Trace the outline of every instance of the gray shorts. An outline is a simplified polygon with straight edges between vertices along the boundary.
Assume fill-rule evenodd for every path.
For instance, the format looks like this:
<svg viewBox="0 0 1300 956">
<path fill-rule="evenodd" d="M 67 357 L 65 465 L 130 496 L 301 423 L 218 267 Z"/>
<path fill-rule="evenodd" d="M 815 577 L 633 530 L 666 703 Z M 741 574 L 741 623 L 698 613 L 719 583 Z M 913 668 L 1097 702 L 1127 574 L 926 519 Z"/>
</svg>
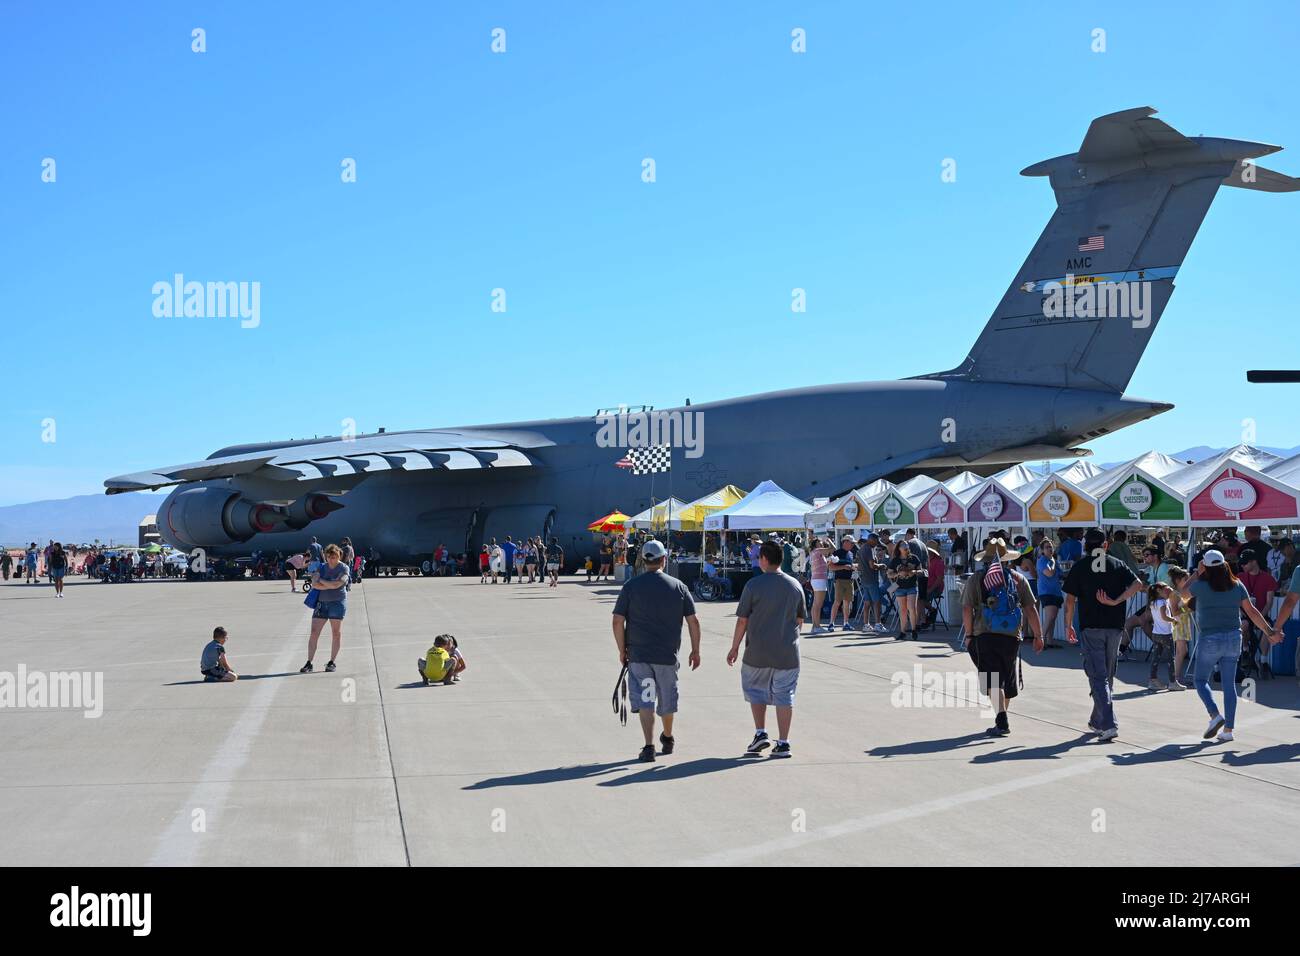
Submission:
<svg viewBox="0 0 1300 956">
<path fill-rule="evenodd" d="M 676 714 L 678 707 L 678 674 L 679 664 L 654 664 L 638 662 L 629 662 L 628 693 L 630 710 L 634 713 L 639 712 L 642 704 L 649 705 L 661 716 Z"/>
<path fill-rule="evenodd" d="M 750 704 L 771 705 L 782 707 L 793 707 L 800 669 L 779 669 L 767 667 L 754 667 L 742 663 L 741 674 L 743 695 Z"/>
</svg>

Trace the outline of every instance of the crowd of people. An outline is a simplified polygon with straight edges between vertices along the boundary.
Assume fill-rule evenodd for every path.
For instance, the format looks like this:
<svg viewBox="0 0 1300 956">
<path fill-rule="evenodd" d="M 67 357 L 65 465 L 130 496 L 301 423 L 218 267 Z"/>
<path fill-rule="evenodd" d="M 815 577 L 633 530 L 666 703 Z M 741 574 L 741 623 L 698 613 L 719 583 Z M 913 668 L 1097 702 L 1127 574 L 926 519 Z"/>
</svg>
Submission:
<svg viewBox="0 0 1300 956">
<path fill-rule="evenodd" d="M 881 592 L 890 591 L 898 611 L 897 636 L 914 638 L 927 604 L 938 600 L 948 569 L 963 571 L 960 598 L 964 645 L 995 714 L 989 736 L 1009 736 L 1011 706 L 1024 686 L 1021 647 L 1026 641 L 1041 653 L 1059 614 L 1064 616 L 1067 643 L 1078 646 L 1091 700 L 1088 730 L 1100 743 L 1117 739 L 1119 730 L 1113 686 L 1121 651 L 1136 628 L 1128 603 L 1140 594 L 1148 596 L 1141 623 L 1152 643 L 1150 690 L 1194 688 L 1209 717 L 1202 739 L 1220 744 L 1234 740 L 1239 663 L 1283 640 L 1282 627 L 1300 601 L 1300 572 L 1290 538 L 1264 542 L 1261 528 L 1247 527 L 1242 542 L 1230 528 L 1213 533 L 1193 548 L 1157 532 L 1136 556 L 1124 530 L 1062 529 L 1056 541 L 1042 531 L 1028 537 L 999 530 L 985 536 L 980 551 L 968 556 L 964 535 L 950 528 L 946 549 L 941 538 L 921 543 L 912 528 L 894 537 L 844 535 L 838 544 L 815 537 L 804 554 L 799 539 L 752 539 L 758 569 L 741 591 L 727 665 L 741 661 L 741 684 L 756 730 L 746 753 L 757 756 L 772 745 L 766 723 L 769 708 L 775 708 L 778 734 L 772 756 L 789 756 L 794 702 L 799 678 L 799 646 L 811 604 L 811 636 L 829 632 L 838 616 L 847 631 L 855 602 L 862 630 L 878 633 Z M 614 710 L 637 713 L 645 741 L 638 759 L 648 762 L 675 751 L 674 719 L 679 707 L 678 673 L 683 624 L 690 630 L 690 669 L 700 668 L 700 628 L 691 589 L 666 571 L 668 550 L 652 539 L 641 547 L 646 571 L 623 584 L 613 611 L 613 635 L 622 670 Z M 831 628 L 822 628 L 820 613 L 829 594 Z M 1275 592 L 1287 595 L 1272 618 L 1268 607 Z M 1160 663 L 1168 665 L 1169 684 L 1157 680 Z M 656 713 L 661 727 L 656 751 L 654 735 Z M 1281 592 L 1278 575 L 1288 580 Z"/>
</svg>

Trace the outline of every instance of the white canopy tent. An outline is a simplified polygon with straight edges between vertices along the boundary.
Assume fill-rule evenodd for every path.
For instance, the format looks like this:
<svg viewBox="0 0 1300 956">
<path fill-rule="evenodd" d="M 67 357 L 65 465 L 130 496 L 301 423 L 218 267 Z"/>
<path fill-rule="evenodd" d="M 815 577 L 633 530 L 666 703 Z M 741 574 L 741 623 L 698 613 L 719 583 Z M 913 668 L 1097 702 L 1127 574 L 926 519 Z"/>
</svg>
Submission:
<svg viewBox="0 0 1300 956">
<path fill-rule="evenodd" d="M 706 531 L 741 530 L 801 530 L 805 528 L 804 517 L 812 508 L 811 504 L 801 500 L 786 492 L 773 482 L 769 480 L 761 483 L 740 501 L 727 508 L 706 516 L 704 526 Z"/>
</svg>

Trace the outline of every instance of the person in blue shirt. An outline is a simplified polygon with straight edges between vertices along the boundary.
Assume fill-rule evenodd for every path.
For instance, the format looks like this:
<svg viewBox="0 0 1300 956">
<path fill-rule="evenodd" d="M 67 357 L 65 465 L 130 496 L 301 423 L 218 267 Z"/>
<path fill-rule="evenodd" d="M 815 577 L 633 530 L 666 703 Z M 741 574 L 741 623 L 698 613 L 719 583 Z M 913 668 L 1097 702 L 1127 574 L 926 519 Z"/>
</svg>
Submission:
<svg viewBox="0 0 1300 956">
<path fill-rule="evenodd" d="M 506 535 L 505 542 L 501 545 L 504 561 L 504 583 L 511 583 L 515 562 L 515 555 L 517 546 L 509 535 Z"/>
<path fill-rule="evenodd" d="M 1300 600 L 1300 565 L 1292 570 L 1287 594 L 1282 603 L 1276 616 L 1276 620 L 1279 626 L 1276 640 L 1271 643 L 1279 643 L 1282 639 L 1281 628 L 1285 626 L 1285 622 L 1290 620 L 1297 604 Z M 1300 639 L 1297 643 L 1295 674 L 1300 681 Z"/>
<path fill-rule="evenodd" d="M 1062 574 L 1052 541 L 1045 537 L 1039 544 L 1036 562 L 1037 590 L 1041 613 L 1042 633 L 1046 640 L 1050 640 L 1055 632 L 1056 619 L 1064 602 L 1062 587 Z"/>
<path fill-rule="evenodd" d="M 1061 540 L 1058 552 L 1058 559 L 1062 566 L 1062 570 L 1067 573 L 1074 562 L 1083 556 L 1083 543 L 1076 530 L 1066 529 L 1061 532 Z"/>
</svg>

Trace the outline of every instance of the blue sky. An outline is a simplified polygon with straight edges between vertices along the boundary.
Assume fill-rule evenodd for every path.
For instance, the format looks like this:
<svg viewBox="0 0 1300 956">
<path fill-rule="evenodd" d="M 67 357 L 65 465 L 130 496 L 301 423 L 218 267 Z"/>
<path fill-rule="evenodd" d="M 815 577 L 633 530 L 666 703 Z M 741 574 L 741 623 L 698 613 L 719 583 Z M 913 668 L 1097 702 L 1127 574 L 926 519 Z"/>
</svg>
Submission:
<svg viewBox="0 0 1300 956">
<path fill-rule="evenodd" d="M 201 458 L 224 444 L 338 433 L 345 417 L 365 431 L 587 414 L 619 402 L 669 405 L 830 381 L 892 378 L 949 368 L 964 356 L 1054 207 L 1046 181 L 1018 176 L 1022 166 L 1075 149 L 1094 115 L 1149 104 L 1180 131 L 1293 145 L 1264 164 L 1300 175 L 1300 115 L 1293 98 L 1298 12 L 1282 4 L 1265 21 L 1206 3 L 713 3 L 57 4 L 7 1 L 1 8 L 0 300 L 6 400 L 0 403 L 0 504 L 98 491 L 108 475 Z M 1296 365 L 1290 292 L 1300 197 L 1223 189 L 1179 275 L 1177 291 L 1128 393 L 1177 402 L 1178 410 L 1092 445 L 1100 462 L 1199 444 L 1233 445 L 1250 417 L 1261 445 L 1297 445 L 1292 387 L 1245 385 L 1245 368 Z M 236 319 L 155 318 L 152 285 L 181 272 L 189 279 L 261 283 L 261 325 L 244 330 Z M 807 289 L 808 313 L 790 312 L 791 288 Z M 793 28 L 807 30 L 807 53 L 790 52 Z M 343 159 L 356 159 L 357 183 L 339 181 Z M 841 346 L 848 331 L 868 346 L 854 357 Z M 506 289 L 507 313 L 491 311 L 492 289 Z M 943 159 L 957 160 L 957 182 L 940 181 Z M 1092 29 L 1106 29 L 1106 53 L 1091 52 Z M 206 30 L 206 53 L 191 51 L 192 28 Z M 506 54 L 489 49 L 495 27 L 506 30 Z M 657 182 L 641 182 L 643 158 L 655 159 Z M 57 181 L 41 182 L 44 158 L 56 160 Z"/>
</svg>

